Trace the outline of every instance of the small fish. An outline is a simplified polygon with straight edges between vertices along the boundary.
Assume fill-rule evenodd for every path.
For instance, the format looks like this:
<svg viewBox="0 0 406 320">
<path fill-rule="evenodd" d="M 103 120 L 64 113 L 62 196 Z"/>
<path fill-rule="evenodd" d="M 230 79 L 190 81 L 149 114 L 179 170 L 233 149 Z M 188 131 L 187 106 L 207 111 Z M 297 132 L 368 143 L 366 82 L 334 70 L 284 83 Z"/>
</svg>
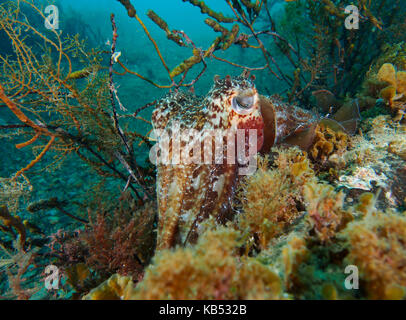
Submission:
<svg viewBox="0 0 406 320">
<path fill-rule="evenodd" d="M 117 52 L 114 52 L 114 55 L 113 53 L 112 57 L 114 61 L 115 62 L 117 63 L 118 62 L 118 58 L 122 55 L 121 51 Z"/>
</svg>

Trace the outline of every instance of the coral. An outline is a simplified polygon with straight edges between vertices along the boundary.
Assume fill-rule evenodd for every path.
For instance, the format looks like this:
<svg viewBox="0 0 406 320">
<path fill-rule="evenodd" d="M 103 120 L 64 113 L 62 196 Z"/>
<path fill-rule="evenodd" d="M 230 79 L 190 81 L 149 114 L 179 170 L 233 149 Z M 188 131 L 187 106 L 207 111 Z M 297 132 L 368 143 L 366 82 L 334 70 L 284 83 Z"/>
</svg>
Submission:
<svg viewBox="0 0 406 320">
<path fill-rule="evenodd" d="M 218 13 L 214 11 L 207 6 L 204 1 L 196 0 L 181 0 L 184 2 L 188 2 L 193 5 L 200 8 L 201 12 L 201 13 L 206 14 L 215 19 L 219 22 L 232 22 L 236 20 L 233 18 L 225 17 L 222 13 Z"/>
<path fill-rule="evenodd" d="M 358 204 L 355 207 L 356 212 L 360 212 L 364 216 L 374 208 L 375 204 L 375 197 L 373 193 L 365 192 L 360 196 L 358 200 Z"/>
<path fill-rule="evenodd" d="M 118 274 L 115 274 L 96 288 L 92 290 L 86 295 L 83 298 L 83 300 L 131 300 L 134 294 L 134 284 L 130 276 L 122 276 Z"/>
<path fill-rule="evenodd" d="M 362 111 L 372 107 L 376 105 L 376 100 L 378 99 L 381 92 L 386 86 L 387 88 L 387 83 L 378 80 L 376 76 L 377 75 L 373 75 L 369 74 L 363 84 L 363 91 L 358 95 L 358 99 L 363 103 Z"/>
<path fill-rule="evenodd" d="M 236 40 L 239 30 L 239 25 L 235 24 L 230 31 L 222 26 L 217 22 L 213 19 L 207 18 L 206 20 L 205 18 L 205 23 L 209 26 L 216 32 L 221 32 L 223 36 L 216 38 L 215 43 L 217 43 L 217 45 L 216 46 L 223 42 L 222 50 L 224 51 L 228 49 Z"/>
<path fill-rule="evenodd" d="M 117 60 L 118 64 L 124 69 L 124 74 L 129 73 L 138 77 L 159 88 L 167 88 L 192 87 L 201 77 L 207 69 L 207 65 L 205 58 L 212 57 L 218 60 L 246 70 L 260 70 L 268 68 L 271 73 L 277 74 L 270 68 L 270 55 L 260 39 L 256 35 L 262 33 L 272 35 L 267 31 L 255 33 L 254 28 L 254 24 L 264 6 L 258 2 L 254 4 L 249 1 L 235 2 L 226 2 L 236 17 L 227 17 L 221 12 L 216 12 L 206 5 L 205 1 L 195 0 L 182 0 L 200 8 L 201 14 L 207 14 L 210 18 L 206 18 L 206 23 L 216 32 L 222 32 L 222 36 L 217 37 L 212 41 L 207 50 L 199 49 L 196 46 L 184 31 L 170 30 L 168 25 L 164 19 L 160 17 L 152 10 L 148 10 L 147 16 L 166 33 L 167 38 L 182 47 L 193 47 L 193 55 L 186 59 L 171 70 L 168 66 L 158 45 L 146 26 L 138 15 L 133 5 L 127 0 L 120 0 L 120 2 L 125 8 L 129 17 L 136 19 L 153 45 L 162 63 L 168 74 L 171 83 L 167 85 L 160 85 L 134 71 L 129 70 L 120 60 Z M 251 68 L 236 64 L 232 62 L 214 55 L 214 52 L 221 49 L 225 51 L 235 44 L 239 45 L 243 48 L 252 47 L 261 49 L 264 58 L 267 63 L 263 68 Z M 184 83 L 188 72 L 194 66 L 201 63 L 203 64 L 203 69 L 190 83 Z M 252 30 L 253 35 L 242 34 L 238 35 L 240 30 L 240 24 Z M 248 44 L 248 39 L 253 36 L 257 40 L 258 48 Z M 229 31 L 219 23 L 230 23 L 237 22 Z M 174 80 L 176 76 L 184 74 L 178 83 Z"/>
<path fill-rule="evenodd" d="M 187 59 L 186 59 L 176 67 L 170 72 L 170 77 L 173 78 L 185 72 L 194 66 L 202 61 L 202 55 L 200 51 L 196 49 L 197 50 L 193 50 L 193 56 L 192 56 Z"/>
<path fill-rule="evenodd" d="M 338 300 L 338 293 L 336 288 L 333 284 L 329 283 L 325 285 L 324 285 L 322 289 L 322 294 L 324 299 L 327 300 Z"/>
<path fill-rule="evenodd" d="M 149 204 L 135 212 L 124 208 L 115 211 L 111 221 L 104 212 L 100 212 L 96 215 L 96 219 L 91 221 L 85 232 L 81 234 L 81 240 L 85 242 L 90 254 L 86 259 L 86 264 L 92 268 L 103 273 L 111 274 L 116 272 L 123 275 L 132 275 L 137 276 L 141 271 L 144 264 L 148 263 L 154 247 L 154 240 L 153 225 L 155 218 L 155 209 L 154 205 Z"/>
<path fill-rule="evenodd" d="M 358 267 L 360 272 L 360 277 L 365 283 L 365 289 L 366 293 L 370 299 L 401 299 L 405 297 L 406 291 L 406 218 L 397 214 L 378 212 L 373 207 L 362 220 L 350 223 L 343 232 L 348 240 L 349 253 L 345 261 Z"/>
<path fill-rule="evenodd" d="M 59 258 L 53 263 L 66 269 L 71 276 L 72 284 L 76 284 L 80 269 L 80 265 L 83 263 L 96 274 L 91 277 L 103 280 L 115 273 L 132 276 L 137 279 L 141 276 L 143 268 L 150 261 L 155 245 L 154 222 L 156 218 L 156 210 L 155 205 L 150 203 L 143 208 L 135 210 L 136 206 L 128 199 L 123 199 L 117 209 L 109 216 L 107 212 L 100 211 L 93 215 L 89 214 L 90 221 L 85 230 L 72 235 L 66 234 L 56 234 L 50 245 L 54 256 Z M 76 287 L 84 288 L 83 284 Z"/>
<path fill-rule="evenodd" d="M 282 249 L 282 256 L 284 268 L 284 273 L 285 287 L 287 290 L 291 289 L 300 282 L 298 275 L 298 270 L 301 264 L 305 262 L 309 258 L 310 252 L 307 248 L 305 239 L 293 233 L 287 241 L 287 245 Z"/>
<path fill-rule="evenodd" d="M 406 71 L 398 71 L 396 74 L 396 84 L 397 92 L 404 95 L 406 94 Z"/>
<path fill-rule="evenodd" d="M 7 274 L 9 285 L 9 295 L 20 300 L 29 300 L 34 294 L 40 290 L 38 283 L 40 281 L 38 271 L 39 268 L 35 268 L 36 258 L 37 258 L 39 249 L 35 248 L 31 250 L 26 250 L 22 247 L 22 243 L 19 241 L 13 241 L 13 250 L 8 250 L 1 245 L 0 244 L 0 249 L 7 257 L 7 259 L 0 259 L 0 268 L 6 268 L 5 274 Z M 34 277 L 37 281 L 31 281 Z"/>
<path fill-rule="evenodd" d="M 242 212 L 238 217 L 238 225 L 241 230 L 247 231 L 258 240 L 261 249 L 266 249 L 270 240 L 279 235 L 302 214 L 297 207 L 297 203 L 303 199 L 303 189 L 306 183 L 314 179 L 314 173 L 310 166 L 310 163 L 306 155 L 296 147 L 285 150 L 279 149 L 272 149 L 278 153 L 275 161 L 277 168 L 273 169 L 269 169 L 270 162 L 268 156 L 258 159 L 258 169 L 256 173 L 244 179 L 241 185 L 239 196 L 242 206 Z"/>
<path fill-rule="evenodd" d="M 80 217 L 77 217 L 71 214 L 64 209 L 65 205 L 66 207 L 68 203 L 67 201 L 62 201 L 55 197 L 48 199 L 42 199 L 36 202 L 32 203 L 27 206 L 27 211 L 31 212 L 29 213 L 34 213 L 43 210 L 51 209 L 55 208 L 56 209 L 63 214 L 66 215 L 72 219 L 73 219 L 82 223 L 88 223 L 88 221 L 87 220 Z"/>
<path fill-rule="evenodd" d="M 50 255 L 56 258 L 54 264 L 61 268 L 61 270 L 65 269 L 80 263 L 83 263 L 88 255 L 88 250 L 83 242 L 78 240 L 81 232 L 80 230 L 72 232 L 73 231 L 64 231 L 60 229 L 56 233 L 49 235 L 49 242 L 47 245 L 50 251 Z"/>
<path fill-rule="evenodd" d="M 309 151 L 309 155 L 313 158 L 311 159 L 321 161 L 323 162 L 327 160 L 332 156 L 339 157 L 345 152 L 350 145 L 350 140 L 347 134 L 342 130 L 334 130 L 330 127 L 322 123 L 320 123 L 316 128 L 316 133 L 315 137 L 314 142 Z"/>
<path fill-rule="evenodd" d="M 71 73 L 68 77 L 69 80 L 73 80 L 82 79 L 87 77 L 91 75 L 92 73 L 97 72 L 97 68 L 95 71 L 93 67 L 87 67 L 85 68 Z"/>
<path fill-rule="evenodd" d="M 396 27 L 403 23 L 403 19 L 395 9 L 390 13 L 385 11 L 385 16 L 381 15 L 380 7 L 384 1 L 367 2 L 360 0 L 358 6 L 361 14 L 366 18 L 365 29 L 356 36 L 347 38 L 344 24 L 345 16 L 341 8 L 346 6 L 345 1 L 338 1 L 325 0 L 319 1 L 306 0 L 302 1 L 288 1 L 284 7 L 284 14 L 275 19 L 274 25 L 284 37 L 293 42 L 295 38 L 306 39 L 312 43 L 313 53 L 310 64 L 301 66 L 302 74 L 308 74 L 311 81 L 300 85 L 298 92 L 306 91 L 304 97 L 300 98 L 301 102 L 308 100 L 312 91 L 317 90 L 329 90 L 335 93 L 338 97 L 351 96 L 355 95 L 361 83 L 360 76 L 367 72 L 375 57 L 380 55 L 384 44 L 394 42 L 392 37 L 381 36 L 383 31 L 382 27 L 390 15 L 396 21 Z M 292 54 L 288 51 L 287 57 L 291 63 L 291 71 L 296 70 L 297 66 L 293 61 Z M 289 75 L 291 87 L 295 87 L 294 75 Z M 372 49 L 371 46 L 365 45 L 365 40 L 378 45 Z M 302 25 L 311 25 L 314 31 L 310 32 Z M 277 43 L 279 50 L 283 52 L 286 46 Z M 302 19 L 293 19 L 299 15 Z M 334 48 L 332 52 L 328 48 Z"/>
<path fill-rule="evenodd" d="M 339 231 L 343 229 L 349 221 L 353 218 L 351 214 L 343 209 L 345 194 L 341 191 L 337 193 L 332 186 L 325 184 L 309 183 L 304 186 L 304 194 L 307 212 L 306 221 L 309 226 L 310 232 L 315 234 L 316 237 L 320 242 L 325 243 L 331 241 Z"/>
<path fill-rule="evenodd" d="M 362 110 L 366 110 L 375 106 L 378 98 L 383 98 L 390 108 L 392 112 L 399 121 L 401 119 L 404 101 L 402 103 L 402 94 L 404 97 L 404 71 L 395 71 L 398 70 L 406 70 L 406 47 L 404 41 L 396 44 L 387 44 L 383 45 L 381 54 L 371 65 L 363 83 L 363 90 L 358 96 L 360 104 Z"/>
<path fill-rule="evenodd" d="M 390 119 L 390 116 L 383 116 L 381 115 L 377 117 L 368 119 L 363 123 L 364 127 L 363 134 L 352 138 L 352 142 L 353 148 L 350 150 L 344 153 L 343 158 L 347 165 L 354 161 L 359 166 L 366 167 L 375 164 L 379 161 L 385 162 L 384 161 L 388 154 L 388 145 L 395 139 L 404 139 L 404 134 L 401 129 L 395 122 Z M 385 169 L 389 169 L 386 166 Z"/>
<path fill-rule="evenodd" d="M 130 0 L 119 0 L 119 1 L 126 9 L 129 16 L 130 17 L 134 17 L 136 14 L 136 10 L 132 4 L 131 4 Z"/>
<path fill-rule="evenodd" d="M 396 93 L 402 97 L 406 94 L 406 71 L 397 71 L 393 65 L 394 64 L 385 63 L 379 70 L 377 76 L 379 81 L 388 83 L 387 89 L 390 88 L 389 92 L 393 94 L 393 97 L 387 92 L 387 96 L 392 100 L 396 97 Z M 392 107 L 393 102 L 388 100 L 388 101 Z M 383 97 L 384 99 L 387 97 Z M 382 90 L 381 93 L 382 95 Z"/>
<path fill-rule="evenodd" d="M 26 228 L 22 222 L 20 217 L 18 216 L 16 217 L 11 214 L 6 206 L 0 206 L 0 220 L 3 224 L 5 229 L 10 230 L 10 232 L 13 232 L 12 229 L 13 228 L 18 232 L 19 236 L 19 241 L 21 248 L 25 249 L 24 248 L 26 241 Z"/>
<path fill-rule="evenodd" d="M 391 107 L 393 105 L 393 101 L 396 96 L 396 87 L 392 86 L 389 86 L 381 90 L 380 95 L 384 100 L 388 102 Z"/>
<path fill-rule="evenodd" d="M 352 137 L 352 148 L 344 153 L 341 158 L 344 165 L 342 170 L 338 173 L 339 187 L 344 187 L 348 189 L 371 191 L 375 188 L 381 188 L 387 205 L 395 207 L 404 203 L 404 186 L 399 169 L 404 167 L 404 160 L 402 156 L 404 151 L 404 142 L 406 138 L 406 133 L 405 126 L 397 122 L 389 116 L 381 116 L 364 120 L 362 126 L 363 134 Z"/>
<path fill-rule="evenodd" d="M 388 63 L 386 63 L 382 65 L 382 66 L 379 70 L 377 76 L 379 81 L 386 82 L 390 84 L 391 86 L 396 87 L 396 72 L 395 68 L 392 64 Z"/>
<path fill-rule="evenodd" d="M 91 270 L 83 263 L 79 263 L 66 268 L 65 267 L 65 272 L 67 279 L 67 283 L 69 283 L 76 291 L 77 292 L 82 292 L 86 290 L 87 285 L 86 281 L 90 278 L 91 274 Z"/>
<path fill-rule="evenodd" d="M 236 255 L 239 233 L 229 228 L 221 227 L 216 230 L 209 230 L 200 237 L 197 244 L 193 247 L 179 248 L 173 251 L 169 250 L 162 250 L 154 258 L 153 264 L 146 269 L 143 281 L 138 284 L 133 298 L 140 299 L 261 299 L 276 299 L 281 298 L 281 286 L 279 277 L 268 267 L 263 265 L 253 258 L 240 258 Z"/>
<path fill-rule="evenodd" d="M 241 261 L 243 265 L 240 268 L 238 278 L 236 281 L 236 286 L 239 299 L 248 300 L 280 299 L 284 298 L 282 291 L 282 284 L 280 279 L 276 272 L 272 271 L 269 266 L 264 265 L 255 259 L 249 258 L 245 258 Z"/>
<path fill-rule="evenodd" d="M 358 167 L 350 173 L 352 174 L 339 177 L 340 185 L 349 188 L 353 188 L 360 189 L 368 191 L 372 189 L 373 187 L 372 183 L 377 186 L 382 187 L 387 187 L 387 176 L 382 172 L 379 176 L 376 172 L 371 166 L 367 166 L 363 167 Z"/>
<path fill-rule="evenodd" d="M 383 46 L 381 55 L 379 56 L 371 67 L 369 74 L 374 74 L 378 73 L 380 68 L 385 64 L 391 64 L 397 69 L 402 70 L 406 70 L 406 43 L 404 41 L 397 43 L 387 43 Z M 391 68 L 389 65 L 387 68 Z"/>
<path fill-rule="evenodd" d="M 231 298 L 232 293 L 230 289 L 232 280 L 237 271 L 237 259 L 232 255 L 235 248 L 235 244 L 238 234 L 221 228 L 221 231 L 216 233 L 210 232 L 206 233 L 199 241 L 194 248 L 178 249 L 174 251 L 164 250 L 154 257 L 153 265 L 146 269 L 144 279 L 137 288 L 137 297 L 144 299 L 222 299 Z"/>
<path fill-rule="evenodd" d="M 161 52 L 156 41 L 129 0 L 118 0 L 144 33 L 135 33 L 140 55 L 117 41 L 119 33 L 112 14 L 113 40 L 109 51 L 99 47 L 92 49 L 77 36 L 70 36 L 71 26 L 62 32 L 43 28 L 44 11 L 29 0 L 0 3 L 0 42 L 5 50 L 0 53 L 0 138 L 9 139 L 18 152 L 8 152 L 2 168 L 10 179 L 0 179 L 0 269 L 0 290 L 22 299 L 33 298 L 44 265 L 55 264 L 63 277 L 57 296 L 67 288 L 74 299 L 87 293 L 84 299 L 247 299 L 319 298 L 336 299 L 345 297 L 406 298 L 405 216 L 394 212 L 406 206 L 405 128 L 401 121 L 405 110 L 406 66 L 404 44 L 393 44 L 405 35 L 404 0 L 390 6 L 384 5 L 386 0 L 358 1 L 363 28 L 353 32 L 346 29 L 343 9 L 348 3 L 342 0 L 263 1 L 225 0 L 228 17 L 207 7 L 208 1 L 182 0 L 203 13 L 210 39 L 200 36 L 208 46 L 193 42 L 184 31 L 174 30 L 155 11 L 147 10 L 147 16 L 172 43 Z M 181 129 L 195 129 L 199 144 L 204 141 L 204 130 L 220 129 L 219 132 L 255 129 L 258 137 L 253 156 L 259 151 L 258 170 L 251 175 L 240 177 L 238 170 L 256 167 L 226 162 L 168 164 L 142 166 L 152 144 L 144 134 L 152 127 L 169 131 L 178 138 L 175 122 L 182 124 Z M 208 83 L 203 75 L 212 68 L 214 59 L 244 70 L 243 76 L 218 78 L 209 94 L 202 98 L 182 91 L 182 87 L 201 92 Z M 343 295 L 343 261 L 360 266 L 362 278 L 361 290 Z M 133 101 L 155 94 L 160 89 L 171 89 L 167 95 L 129 113 L 119 99 Z M 146 63 L 156 52 L 163 67 L 167 84 L 161 85 L 127 68 L 123 61 L 162 80 L 159 68 Z M 130 73 L 148 82 L 146 87 L 136 84 L 137 91 L 119 92 L 119 77 Z M 358 133 L 359 108 L 376 115 L 386 102 L 398 122 L 385 117 L 364 120 Z M 78 179 L 80 161 L 94 169 L 97 175 Z M 313 91 L 319 100 L 320 116 L 310 111 L 309 97 Z M 32 204 L 19 210 L 20 200 L 32 190 L 28 176 L 33 182 Z M 366 91 L 357 100 L 353 98 L 367 69 Z M 63 158 L 72 162 L 51 178 L 44 174 L 60 165 Z M 277 90 L 288 97 L 289 105 L 280 96 L 259 96 L 257 87 L 268 94 Z M 151 121 L 138 116 L 139 112 L 156 105 Z M 54 219 L 56 210 L 75 220 L 70 224 Z M 256 68 L 229 61 L 229 57 L 259 64 Z M 360 196 L 358 204 L 346 209 L 362 190 L 371 191 Z M 26 210 L 35 214 L 36 221 L 23 220 Z M 263 75 L 255 87 L 250 71 Z M 385 213 L 375 211 L 375 205 L 394 209 Z M 99 33 L 89 25 L 80 34 Z M 50 210 L 52 226 L 48 224 L 43 210 Z M 101 33 L 96 45 L 103 44 L 106 35 Z M 62 200 L 58 188 L 67 185 Z M 98 186 L 106 183 L 107 193 L 102 193 Z M 74 174 L 65 180 L 60 177 L 69 171 Z M 390 48 L 390 54 L 383 52 L 385 42 Z M 230 151 L 230 146 L 222 144 L 222 151 Z M 171 54 L 166 64 L 163 53 Z M 240 153 L 231 160 L 243 160 Z M 63 24 L 70 20 L 65 11 Z M 252 147 L 247 138 L 243 147 Z M 319 182 L 327 178 L 331 186 Z M 90 194 L 81 193 L 87 185 Z M 138 141 L 145 149 L 136 148 Z M 88 180 L 97 185 L 88 187 Z M 292 102 L 309 109 L 298 108 Z"/>
<path fill-rule="evenodd" d="M 168 24 L 152 10 L 148 10 L 147 15 L 149 18 L 163 30 L 165 31 L 167 38 L 173 41 L 179 45 L 182 46 L 186 46 L 185 44 L 179 35 L 170 30 Z"/>
<path fill-rule="evenodd" d="M 13 54 L 8 56 L 1 55 L 2 74 L 0 88 L 0 100 L 8 110 L 16 116 L 20 124 L 5 127 L 16 130 L 7 134 L 14 134 L 18 139 L 15 145 L 17 149 L 32 150 L 34 154 L 33 160 L 13 174 L 13 179 L 26 178 L 25 174 L 35 166 L 48 161 L 50 156 L 54 156 L 54 160 L 46 165 L 47 170 L 54 168 L 70 155 L 76 154 L 102 176 L 113 176 L 127 183 L 129 177 L 121 171 L 123 165 L 127 172 L 141 174 L 142 170 L 135 160 L 133 153 L 127 147 L 140 139 L 134 135 L 123 142 L 122 136 L 126 136 L 126 132 L 118 129 L 110 114 L 112 104 L 111 87 L 107 81 L 109 76 L 102 65 L 105 58 L 100 50 L 89 49 L 84 41 L 77 36 L 64 35 L 62 38 L 57 32 L 50 32 L 44 35 L 42 31 L 36 29 L 38 19 L 43 20 L 43 11 L 31 1 L 24 0 L 17 2 L 9 1 L 0 5 L 1 18 L 0 25 L 1 30 L 6 36 L 6 43 L 14 43 Z M 129 186 L 142 202 L 142 198 L 135 186 L 135 181 L 145 189 L 148 189 L 146 177 L 137 176 L 137 179 L 130 179 Z M 26 98 L 35 91 L 35 99 Z M 44 43 L 45 47 L 39 48 L 40 41 Z M 147 190 L 146 194 L 152 195 L 152 190 Z M 130 1 L 123 1 L 129 5 Z M 74 67 L 80 71 L 73 71 Z M 17 14 L 12 14 L 13 9 Z M 124 160 L 128 156 L 129 161 Z"/>
<path fill-rule="evenodd" d="M 389 152 L 398 156 L 404 160 L 406 161 L 406 142 L 404 139 L 400 138 L 396 139 L 395 139 L 389 143 L 388 148 L 388 150 Z"/>
<path fill-rule="evenodd" d="M 305 221 L 301 221 L 296 229 L 278 240 L 265 252 L 261 252 L 258 258 L 273 266 L 277 271 L 283 281 L 285 291 L 291 299 L 324 299 L 343 298 L 354 298 L 344 287 L 345 274 L 343 273 L 342 260 L 345 256 L 346 252 L 340 242 L 336 242 L 322 243 L 314 237 L 309 237 L 309 231 Z M 324 291 L 329 291 L 329 294 L 324 295 Z M 329 289 L 325 288 L 328 284 Z"/>
<path fill-rule="evenodd" d="M 290 299 L 330 299 L 334 298 L 333 292 L 336 291 L 336 298 L 354 298 L 343 286 L 345 277 L 342 267 L 342 260 L 345 256 L 346 252 L 340 242 L 336 242 L 322 243 L 310 234 L 305 219 L 302 219 L 293 230 L 277 239 L 266 251 L 262 251 L 256 258 L 267 264 L 273 266 L 280 276 L 282 280 L 284 291 Z M 336 290 L 330 290 L 331 295 L 323 296 L 323 288 L 327 285 L 334 286 Z"/>
<path fill-rule="evenodd" d="M 0 83 L 0 98 L 4 103 L 16 116 L 21 122 L 31 127 L 35 131 L 35 135 L 31 139 L 24 143 L 16 145 L 18 149 L 29 145 L 33 143 L 41 135 L 49 136 L 50 139 L 43 149 L 36 158 L 29 163 L 26 167 L 18 171 L 15 175 L 15 178 L 32 168 L 35 164 L 39 162 L 51 147 L 55 139 L 55 134 L 53 134 L 47 129 L 40 126 L 33 121 L 25 115 L 23 111 L 19 108 L 15 102 L 10 99 L 4 90 L 3 86 Z"/>
<path fill-rule="evenodd" d="M 396 121 L 401 121 L 405 112 L 406 104 L 406 71 L 397 71 L 395 67 L 392 63 L 384 63 L 380 68 L 376 74 L 369 74 L 369 78 L 366 82 L 366 91 L 375 98 L 382 97 L 390 108 Z"/>
<path fill-rule="evenodd" d="M 19 208 L 20 203 L 21 199 L 26 200 L 30 194 L 33 188 L 26 179 L 9 179 L 0 177 L 0 203 L 7 206 L 10 212 L 16 212 Z"/>
</svg>

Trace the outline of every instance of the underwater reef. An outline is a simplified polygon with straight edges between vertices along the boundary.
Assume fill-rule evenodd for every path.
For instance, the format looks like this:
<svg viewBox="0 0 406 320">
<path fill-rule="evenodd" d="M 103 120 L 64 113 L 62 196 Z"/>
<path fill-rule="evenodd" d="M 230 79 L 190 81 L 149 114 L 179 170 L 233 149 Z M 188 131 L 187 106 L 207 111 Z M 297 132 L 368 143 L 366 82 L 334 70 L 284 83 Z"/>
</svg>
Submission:
<svg viewBox="0 0 406 320">
<path fill-rule="evenodd" d="M 63 0 L 11 0 L 0 3 L 0 299 L 39 300 L 158 300 L 162 299 L 269 300 L 322 299 L 331 300 L 406 299 L 406 2 L 399 0 L 356 1 L 332 0 L 224 0 L 218 8 L 207 1 L 183 0 L 178 4 L 193 11 L 204 26 L 196 37 L 186 25 L 176 24 L 177 7 L 171 8 L 172 18 L 159 0 L 153 9 L 140 10 L 138 1 L 113 0 L 110 15 L 96 16 L 108 29 L 89 23 Z M 64 17 L 56 28 L 57 15 L 50 21 L 48 8 Z"/>
</svg>

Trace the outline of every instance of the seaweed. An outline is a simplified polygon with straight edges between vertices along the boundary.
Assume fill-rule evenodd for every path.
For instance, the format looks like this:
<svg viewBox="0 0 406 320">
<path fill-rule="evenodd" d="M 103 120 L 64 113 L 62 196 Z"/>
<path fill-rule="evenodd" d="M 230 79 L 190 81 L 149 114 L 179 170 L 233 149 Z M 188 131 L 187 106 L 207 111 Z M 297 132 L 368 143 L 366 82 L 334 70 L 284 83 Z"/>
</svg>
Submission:
<svg viewBox="0 0 406 320">
<path fill-rule="evenodd" d="M 273 12 L 276 1 L 224 0 L 227 14 L 203 1 L 179 0 L 197 11 L 209 37 L 202 47 L 201 39 L 179 29 L 157 9 L 147 11 L 145 17 L 157 27 L 153 30 L 140 12 L 137 1 L 119 0 L 119 8 L 138 26 L 153 50 L 145 54 L 142 69 L 134 65 L 121 47 L 126 28 L 115 21 L 123 16 L 110 14 L 110 39 L 104 44 L 104 34 L 90 25 L 76 11 L 66 11 L 65 32 L 44 28 L 43 1 L 4 1 L 0 5 L 0 135 L 10 159 L 1 158 L 0 199 L 0 270 L 1 299 L 406 299 L 405 242 L 405 169 L 406 153 L 404 116 L 406 91 L 405 4 L 401 0 L 353 1 L 360 14 L 359 29 L 349 29 L 345 26 L 347 1 L 339 0 L 307 0 L 287 1 L 280 6 L 280 16 Z M 265 145 L 256 159 L 257 168 L 253 174 L 245 177 L 223 176 L 219 165 L 210 172 L 210 186 L 229 189 L 224 203 L 215 203 L 220 190 L 212 190 L 202 202 L 204 216 L 197 217 L 190 230 L 199 229 L 190 241 L 177 241 L 173 248 L 157 250 L 157 238 L 159 198 L 156 183 L 159 172 L 146 158 L 154 142 L 150 109 L 165 101 L 174 108 L 171 98 L 175 97 L 187 115 L 211 102 L 180 90 L 204 89 L 206 75 L 219 65 L 244 73 L 239 77 L 215 78 L 215 87 L 221 85 L 229 96 L 234 79 L 252 85 L 254 92 L 279 93 L 271 99 L 259 94 L 259 113 L 266 126 L 263 135 Z M 122 99 L 125 75 L 141 81 L 143 88 L 171 92 L 164 97 L 139 106 L 127 106 Z M 302 107 L 309 118 L 290 135 L 280 137 L 281 116 L 293 117 L 273 104 Z M 354 264 L 359 270 L 361 290 L 352 291 L 345 287 L 345 269 Z M 43 285 L 44 271 L 50 265 L 59 271 L 59 290 L 51 291 Z M 51 174 L 59 175 L 65 191 L 71 185 L 74 192 L 57 193 Z M 74 184 L 76 171 L 85 170 L 90 182 Z M 217 221 L 208 213 L 215 204 L 225 221 Z M 193 193 L 192 177 L 185 177 L 185 191 Z M 46 189 L 49 196 L 45 197 L 37 189 Z M 191 105 L 181 105 L 186 99 Z"/>
</svg>

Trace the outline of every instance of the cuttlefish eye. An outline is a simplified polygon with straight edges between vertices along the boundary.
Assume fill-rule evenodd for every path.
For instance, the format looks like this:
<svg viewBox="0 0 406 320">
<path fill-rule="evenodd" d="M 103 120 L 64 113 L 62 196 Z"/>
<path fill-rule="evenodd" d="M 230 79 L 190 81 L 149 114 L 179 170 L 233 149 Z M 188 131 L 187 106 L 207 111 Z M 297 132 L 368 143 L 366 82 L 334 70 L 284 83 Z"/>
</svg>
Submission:
<svg viewBox="0 0 406 320">
<path fill-rule="evenodd" d="M 252 110 L 254 106 L 254 96 L 237 96 L 233 98 L 232 102 L 232 106 L 233 110 L 239 114 L 249 114 Z"/>
</svg>

